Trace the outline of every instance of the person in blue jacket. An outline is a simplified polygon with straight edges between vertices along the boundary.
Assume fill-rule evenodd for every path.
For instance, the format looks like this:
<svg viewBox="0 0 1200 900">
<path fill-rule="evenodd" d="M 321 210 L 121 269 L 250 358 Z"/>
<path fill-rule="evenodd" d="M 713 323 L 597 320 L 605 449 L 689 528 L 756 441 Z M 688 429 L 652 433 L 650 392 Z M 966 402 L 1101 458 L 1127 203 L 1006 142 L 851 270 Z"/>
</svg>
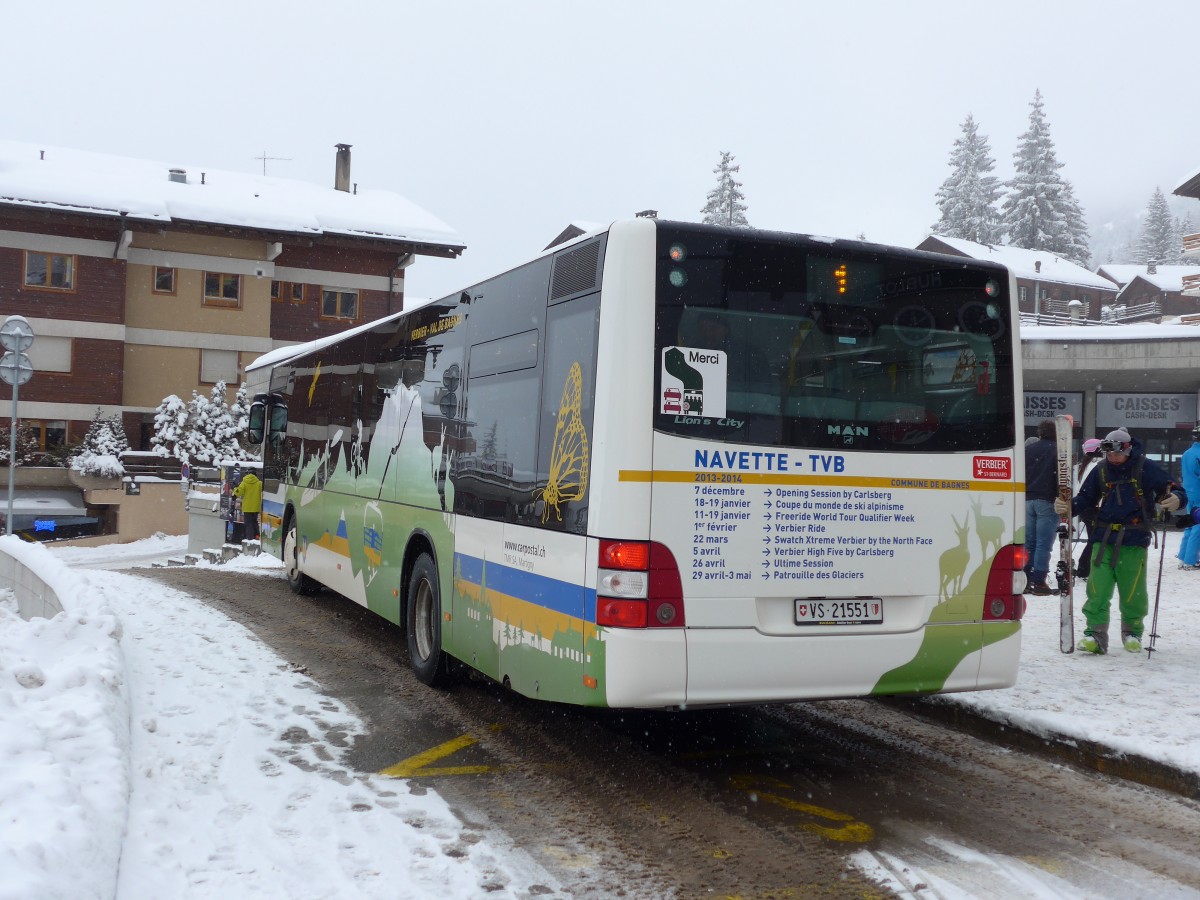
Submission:
<svg viewBox="0 0 1200 900">
<path fill-rule="evenodd" d="M 1042 596 L 1053 593 L 1047 583 L 1050 559 L 1060 518 L 1054 509 L 1053 502 L 1058 495 L 1056 427 L 1054 419 L 1043 419 L 1038 423 L 1037 440 L 1025 445 L 1026 484 L 1025 488 L 1026 518 L 1025 545 L 1029 556 L 1025 569 L 1028 584 L 1027 593 Z"/>
<path fill-rule="evenodd" d="M 1148 611 L 1147 578 L 1147 552 L 1152 536 L 1153 509 L 1156 502 L 1168 513 L 1177 510 L 1186 499 L 1184 492 L 1176 488 L 1164 469 L 1144 455 L 1140 442 L 1135 442 L 1124 428 L 1110 432 L 1101 444 L 1105 459 L 1089 473 L 1073 500 L 1055 499 L 1054 506 L 1059 515 L 1075 514 L 1095 508 L 1097 536 L 1083 611 L 1087 625 L 1077 649 L 1097 654 L 1107 654 L 1111 596 L 1115 586 L 1118 592 L 1123 646 L 1130 652 L 1140 652 L 1145 617 Z"/>
<path fill-rule="evenodd" d="M 1183 487 L 1188 497 L 1187 510 L 1191 524 L 1184 533 L 1178 554 L 1180 568 L 1194 570 L 1200 567 L 1200 524 L 1195 524 L 1195 512 L 1200 506 L 1200 424 L 1192 430 L 1193 445 L 1182 455 L 1181 468 Z"/>
</svg>

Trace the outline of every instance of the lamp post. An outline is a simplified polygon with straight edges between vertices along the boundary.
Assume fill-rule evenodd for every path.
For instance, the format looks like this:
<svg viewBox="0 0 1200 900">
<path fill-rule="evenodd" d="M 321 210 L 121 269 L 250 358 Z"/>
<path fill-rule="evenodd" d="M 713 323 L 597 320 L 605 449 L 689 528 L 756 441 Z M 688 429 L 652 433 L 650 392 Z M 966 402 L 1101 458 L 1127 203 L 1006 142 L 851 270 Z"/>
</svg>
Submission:
<svg viewBox="0 0 1200 900">
<path fill-rule="evenodd" d="M 10 422 L 10 441 L 6 533 L 13 534 L 13 508 L 16 443 L 18 423 L 18 387 L 28 382 L 34 372 L 31 362 L 25 352 L 34 342 L 34 332 L 23 316 L 15 315 L 8 317 L 0 328 L 0 343 L 6 352 L 0 359 L 0 380 L 12 386 L 12 412 Z"/>
</svg>

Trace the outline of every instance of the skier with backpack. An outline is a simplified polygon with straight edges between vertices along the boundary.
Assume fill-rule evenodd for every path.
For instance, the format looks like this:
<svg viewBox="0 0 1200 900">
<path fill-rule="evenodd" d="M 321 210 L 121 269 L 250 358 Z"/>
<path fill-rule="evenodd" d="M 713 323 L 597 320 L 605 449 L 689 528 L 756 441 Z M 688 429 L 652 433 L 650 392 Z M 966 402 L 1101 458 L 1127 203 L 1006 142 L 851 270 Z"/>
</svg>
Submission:
<svg viewBox="0 0 1200 900">
<path fill-rule="evenodd" d="M 1148 605 L 1147 580 L 1147 551 L 1152 539 L 1153 506 L 1156 502 L 1166 512 L 1174 512 L 1187 499 L 1183 491 L 1175 487 L 1163 467 L 1145 457 L 1141 443 L 1133 441 L 1128 431 L 1122 428 L 1111 431 L 1101 443 L 1104 458 L 1085 478 L 1073 500 L 1055 499 L 1054 510 L 1061 515 L 1074 515 L 1095 509 L 1095 541 L 1083 612 L 1088 626 L 1076 649 L 1096 654 L 1107 654 L 1110 605 L 1114 587 L 1118 593 L 1123 647 L 1130 652 L 1139 652 Z"/>
</svg>

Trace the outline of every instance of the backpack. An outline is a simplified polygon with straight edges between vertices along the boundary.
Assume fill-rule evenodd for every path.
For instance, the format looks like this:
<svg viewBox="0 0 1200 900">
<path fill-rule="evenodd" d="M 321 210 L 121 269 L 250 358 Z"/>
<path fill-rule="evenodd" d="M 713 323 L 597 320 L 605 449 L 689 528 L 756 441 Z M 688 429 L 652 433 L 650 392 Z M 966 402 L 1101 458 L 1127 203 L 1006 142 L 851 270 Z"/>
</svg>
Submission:
<svg viewBox="0 0 1200 900">
<path fill-rule="evenodd" d="M 1117 490 L 1117 499 L 1119 503 L 1122 499 L 1120 490 L 1123 485 L 1132 485 L 1142 515 L 1123 527 L 1147 529 L 1147 524 L 1152 518 L 1141 483 L 1141 477 L 1145 460 L 1145 456 L 1138 456 L 1135 460 L 1132 468 L 1127 477 L 1119 480 L 1110 480 L 1105 460 L 1100 462 L 1100 471 L 1099 476 L 1103 487 L 1098 506 L 1099 510 L 1103 508 L 1113 490 Z"/>
<path fill-rule="evenodd" d="M 1109 547 L 1113 548 L 1111 565 L 1115 570 L 1126 531 L 1137 530 L 1151 531 L 1157 547 L 1157 534 L 1152 532 L 1149 525 L 1151 515 L 1141 483 L 1141 478 L 1145 457 L 1139 455 L 1134 461 L 1133 467 L 1125 478 L 1117 480 L 1110 479 L 1105 460 L 1100 463 L 1099 477 L 1103 486 L 1100 499 L 1096 509 L 1097 518 L 1113 490 L 1117 490 L 1117 502 L 1121 502 L 1121 486 L 1132 485 L 1141 514 L 1127 523 L 1116 523 L 1098 524 L 1101 531 L 1097 541 L 1101 545 L 1094 564 L 1101 564 Z"/>
</svg>

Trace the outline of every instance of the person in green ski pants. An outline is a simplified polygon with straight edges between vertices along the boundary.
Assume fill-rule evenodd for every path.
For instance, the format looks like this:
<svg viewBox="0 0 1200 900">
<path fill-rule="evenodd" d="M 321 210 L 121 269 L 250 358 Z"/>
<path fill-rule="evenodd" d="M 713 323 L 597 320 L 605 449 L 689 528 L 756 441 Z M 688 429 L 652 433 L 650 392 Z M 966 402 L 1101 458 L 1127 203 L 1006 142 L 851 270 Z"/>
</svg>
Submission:
<svg viewBox="0 0 1200 900">
<path fill-rule="evenodd" d="M 1105 458 L 1093 468 L 1070 503 L 1062 498 L 1054 500 L 1055 511 L 1064 516 L 1095 509 L 1097 532 L 1083 613 L 1088 625 L 1076 649 L 1097 654 L 1107 654 L 1111 598 L 1114 586 L 1118 591 L 1123 647 L 1130 652 L 1139 652 L 1147 608 L 1147 549 L 1150 545 L 1154 503 L 1171 513 L 1187 500 L 1182 490 L 1175 488 L 1166 471 L 1143 454 L 1142 447 L 1124 428 L 1111 431 L 1100 446 Z"/>
</svg>

